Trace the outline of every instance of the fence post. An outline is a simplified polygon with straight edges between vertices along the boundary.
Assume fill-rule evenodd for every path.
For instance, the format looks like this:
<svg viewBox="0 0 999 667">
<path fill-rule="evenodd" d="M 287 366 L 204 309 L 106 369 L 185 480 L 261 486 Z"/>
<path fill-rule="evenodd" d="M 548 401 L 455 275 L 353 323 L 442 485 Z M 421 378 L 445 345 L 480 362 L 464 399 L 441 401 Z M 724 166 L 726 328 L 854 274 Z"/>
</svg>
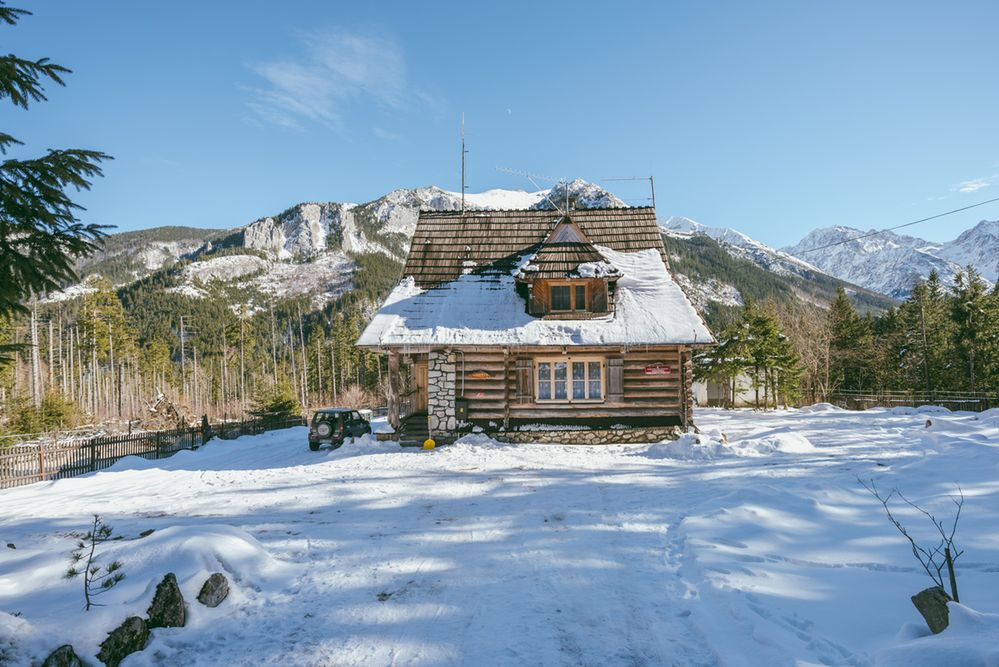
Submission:
<svg viewBox="0 0 999 667">
<path fill-rule="evenodd" d="M 44 453 L 44 449 L 42 445 L 38 445 L 38 460 L 40 481 L 45 481 L 45 470 Z"/>
<path fill-rule="evenodd" d="M 161 432 L 157 429 L 155 436 L 156 459 L 159 460 L 161 457 Z"/>
<path fill-rule="evenodd" d="M 95 442 L 92 438 L 91 441 L 87 443 L 87 445 L 90 451 L 90 472 L 94 472 L 96 469 L 96 451 Z"/>
</svg>

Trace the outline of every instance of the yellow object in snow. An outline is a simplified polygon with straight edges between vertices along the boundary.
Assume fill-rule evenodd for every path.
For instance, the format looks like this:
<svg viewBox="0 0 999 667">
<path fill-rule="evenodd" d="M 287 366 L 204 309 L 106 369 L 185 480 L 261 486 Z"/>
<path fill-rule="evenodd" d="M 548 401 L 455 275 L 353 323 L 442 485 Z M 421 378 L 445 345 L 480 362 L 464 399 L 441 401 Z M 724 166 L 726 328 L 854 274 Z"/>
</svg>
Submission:
<svg viewBox="0 0 999 667">
<path fill-rule="evenodd" d="M 431 438 L 429 438 L 423 442 L 423 450 L 431 450 L 435 448 L 435 441 Z"/>
</svg>

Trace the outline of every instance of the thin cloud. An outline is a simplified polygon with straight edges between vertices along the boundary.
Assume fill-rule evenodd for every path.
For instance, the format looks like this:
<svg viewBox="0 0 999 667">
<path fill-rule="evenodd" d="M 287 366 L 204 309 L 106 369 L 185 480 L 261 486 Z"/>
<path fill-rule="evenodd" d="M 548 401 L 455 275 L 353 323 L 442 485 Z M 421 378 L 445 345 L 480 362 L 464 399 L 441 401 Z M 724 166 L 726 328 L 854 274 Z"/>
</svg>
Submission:
<svg viewBox="0 0 999 667">
<path fill-rule="evenodd" d="M 248 108 L 257 119 L 286 128 L 300 128 L 308 121 L 334 128 L 341 128 L 350 105 L 359 101 L 373 102 L 388 108 L 401 109 L 408 96 L 407 71 L 405 59 L 398 44 L 388 36 L 353 33 L 340 30 L 302 32 L 300 41 L 305 54 L 296 58 L 285 57 L 251 65 L 252 71 L 264 80 L 264 85 L 249 88 Z"/>
<path fill-rule="evenodd" d="M 990 186 L 999 178 L 999 175 L 993 175 L 988 177 L 972 179 L 958 184 L 955 189 L 959 192 L 964 193 L 973 193 Z"/>
</svg>

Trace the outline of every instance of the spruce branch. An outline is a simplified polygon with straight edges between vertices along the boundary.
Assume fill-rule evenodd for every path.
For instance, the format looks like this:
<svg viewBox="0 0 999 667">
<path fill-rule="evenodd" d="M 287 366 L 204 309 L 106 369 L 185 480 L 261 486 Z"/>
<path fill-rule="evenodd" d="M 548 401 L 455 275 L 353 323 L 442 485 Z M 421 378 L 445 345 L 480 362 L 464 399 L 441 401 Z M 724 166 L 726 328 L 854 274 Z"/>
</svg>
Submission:
<svg viewBox="0 0 999 667">
<path fill-rule="evenodd" d="M 125 578 L 122 561 L 116 560 L 104 566 L 96 561 L 96 551 L 98 546 L 113 539 L 113 528 L 104 522 L 99 515 L 95 514 L 91 530 L 83 538 L 77 542 L 76 549 L 70 556 L 71 564 L 64 576 L 69 579 L 82 575 L 84 582 L 85 611 L 89 611 L 94 606 L 101 606 L 92 599 L 107 592 Z M 77 565 L 85 560 L 86 564 L 82 568 Z"/>
</svg>

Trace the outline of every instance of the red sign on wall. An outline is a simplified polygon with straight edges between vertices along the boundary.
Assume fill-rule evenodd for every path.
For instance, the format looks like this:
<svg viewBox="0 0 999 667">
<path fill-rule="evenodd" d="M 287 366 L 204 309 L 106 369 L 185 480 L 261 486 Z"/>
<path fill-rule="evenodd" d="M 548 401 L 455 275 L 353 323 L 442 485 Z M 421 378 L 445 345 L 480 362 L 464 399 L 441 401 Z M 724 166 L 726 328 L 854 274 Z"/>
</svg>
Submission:
<svg viewBox="0 0 999 667">
<path fill-rule="evenodd" d="M 647 375 L 669 375 L 672 371 L 670 366 L 662 364 L 650 364 L 645 367 L 644 373 Z"/>
</svg>

